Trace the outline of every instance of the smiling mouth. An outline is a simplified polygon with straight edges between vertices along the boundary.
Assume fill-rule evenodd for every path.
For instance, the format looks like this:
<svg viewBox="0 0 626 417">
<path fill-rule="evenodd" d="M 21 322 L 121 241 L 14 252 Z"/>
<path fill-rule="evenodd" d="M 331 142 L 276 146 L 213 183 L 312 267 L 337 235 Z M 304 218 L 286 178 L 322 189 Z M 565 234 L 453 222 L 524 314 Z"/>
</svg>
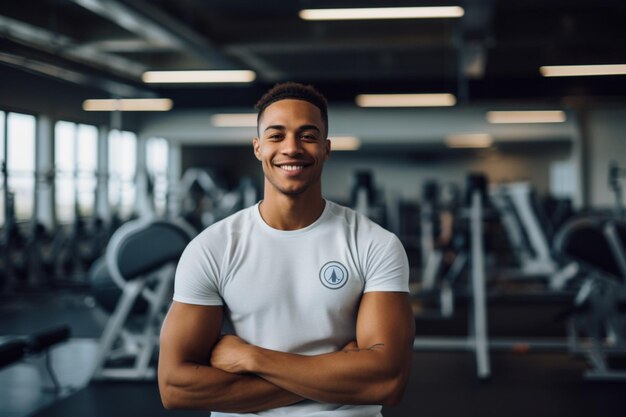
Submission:
<svg viewBox="0 0 626 417">
<path fill-rule="evenodd" d="M 291 161 L 280 161 L 274 164 L 278 168 L 282 170 L 283 172 L 291 174 L 296 174 L 303 171 L 311 165 L 311 163 L 307 161 L 297 160 Z"/>
<path fill-rule="evenodd" d="M 278 167 L 281 169 L 290 172 L 294 172 L 303 170 L 304 169 L 304 165 L 283 165 Z"/>
</svg>

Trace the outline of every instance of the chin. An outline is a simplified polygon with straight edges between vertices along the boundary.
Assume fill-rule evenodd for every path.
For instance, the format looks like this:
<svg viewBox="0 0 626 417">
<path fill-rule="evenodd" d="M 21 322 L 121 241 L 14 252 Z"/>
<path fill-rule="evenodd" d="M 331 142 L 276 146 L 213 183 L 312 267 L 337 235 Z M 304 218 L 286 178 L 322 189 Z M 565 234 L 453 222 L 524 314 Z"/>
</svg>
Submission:
<svg viewBox="0 0 626 417">
<path fill-rule="evenodd" d="M 303 188 L 299 189 L 282 189 L 280 190 L 281 192 L 282 193 L 289 196 L 297 196 L 303 194 L 306 190 L 306 188 Z"/>
<path fill-rule="evenodd" d="M 270 181 L 271 184 L 275 190 L 281 194 L 288 196 L 298 196 L 305 193 L 310 191 L 314 187 L 314 183 L 307 181 L 299 181 L 297 182 L 293 181 L 289 182 L 275 181 L 276 182 Z"/>
</svg>

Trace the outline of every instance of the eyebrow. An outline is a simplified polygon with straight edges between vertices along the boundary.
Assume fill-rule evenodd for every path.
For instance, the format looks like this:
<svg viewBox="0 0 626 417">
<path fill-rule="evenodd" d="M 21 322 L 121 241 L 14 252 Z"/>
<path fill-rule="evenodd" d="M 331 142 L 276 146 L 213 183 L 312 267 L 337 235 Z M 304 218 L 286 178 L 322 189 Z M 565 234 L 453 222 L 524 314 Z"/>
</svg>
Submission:
<svg viewBox="0 0 626 417">
<path fill-rule="evenodd" d="M 321 129 L 315 125 L 303 125 L 298 128 L 298 131 L 311 130 L 315 130 L 321 133 Z M 286 130 L 285 126 L 281 125 L 271 125 L 267 127 L 263 130 L 266 131 L 271 129 L 282 130 Z"/>
<path fill-rule="evenodd" d="M 280 125 L 271 125 L 267 127 L 263 130 L 266 131 L 272 129 L 280 130 L 284 130 L 285 128 L 284 126 Z"/>
<path fill-rule="evenodd" d="M 321 132 L 320 128 L 315 125 L 302 125 L 304 126 L 300 126 L 298 130 L 302 131 L 307 130 L 315 130 L 319 132 Z"/>
</svg>

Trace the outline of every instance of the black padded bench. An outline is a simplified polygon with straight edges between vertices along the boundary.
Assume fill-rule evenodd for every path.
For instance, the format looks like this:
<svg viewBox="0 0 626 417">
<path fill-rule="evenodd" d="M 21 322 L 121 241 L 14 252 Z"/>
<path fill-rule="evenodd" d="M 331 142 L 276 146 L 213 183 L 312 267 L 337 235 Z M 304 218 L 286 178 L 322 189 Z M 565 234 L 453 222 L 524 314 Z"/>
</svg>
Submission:
<svg viewBox="0 0 626 417">
<path fill-rule="evenodd" d="M 27 343 L 25 341 L 17 339 L 9 339 L 0 343 L 0 369 L 19 361 L 25 356 L 26 352 Z"/>
<path fill-rule="evenodd" d="M 27 345 L 26 350 L 28 355 L 34 355 L 45 351 L 55 345 L 66 341 L 70 338 L 71 334 L 70 328 L 67 326 L 59 326 L 41 332 L 35 333 L 26 337 L 26 343 Z"/>
<path fill-rule="evenodd" d="M 61 388 L 50 362 L 49 352 L 51 348 L 59 344 L 68 340 L 71 336 L 71 332 L 69 326 L 59 326 L 25 336 L 7 337 L 0 341 L 0 369 L 18 362 L 32 359 L 41 376 L 44 389 L 50 388 L 56 392 Z"/>
</svg>

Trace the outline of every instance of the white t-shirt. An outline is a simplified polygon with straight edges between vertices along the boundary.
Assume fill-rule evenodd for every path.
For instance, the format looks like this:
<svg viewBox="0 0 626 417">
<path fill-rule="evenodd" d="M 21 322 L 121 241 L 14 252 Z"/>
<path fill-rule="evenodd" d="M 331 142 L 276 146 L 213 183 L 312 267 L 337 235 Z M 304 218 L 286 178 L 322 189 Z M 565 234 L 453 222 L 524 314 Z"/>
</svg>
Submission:
<svg viewBox="0 0 626 417">
<path fill-rule="evenodd" d="M 181 257 L 176 271 L 174 301 L 199 305 L 225 305 L 225 315 L 230 321 L 236 334 L 247 342 L 268 349 L 307 355 L 313 355 L 337 351 L 356 338 L 356 319 L 361 296 L 364 292 L 381 291 L 408 292 L 408 263 L 405 251 L 397 237 L 354 210 L 326 201 L 323 213 L 314 223 L 305 228 L 292 231 L 282 231 L 269 227 L 261 217 L 258 204 L 243 210 L 205 229 L 188 246 Z M 325 404 L 312 401 L 304 401 L 294 405 L 247 415 L 272 416 L 320 416 L 363 417 L 380 415 L 381 406 L 358 406 Z M 213 416 L 239 415 L 213 412 Z"/>
</svg>

